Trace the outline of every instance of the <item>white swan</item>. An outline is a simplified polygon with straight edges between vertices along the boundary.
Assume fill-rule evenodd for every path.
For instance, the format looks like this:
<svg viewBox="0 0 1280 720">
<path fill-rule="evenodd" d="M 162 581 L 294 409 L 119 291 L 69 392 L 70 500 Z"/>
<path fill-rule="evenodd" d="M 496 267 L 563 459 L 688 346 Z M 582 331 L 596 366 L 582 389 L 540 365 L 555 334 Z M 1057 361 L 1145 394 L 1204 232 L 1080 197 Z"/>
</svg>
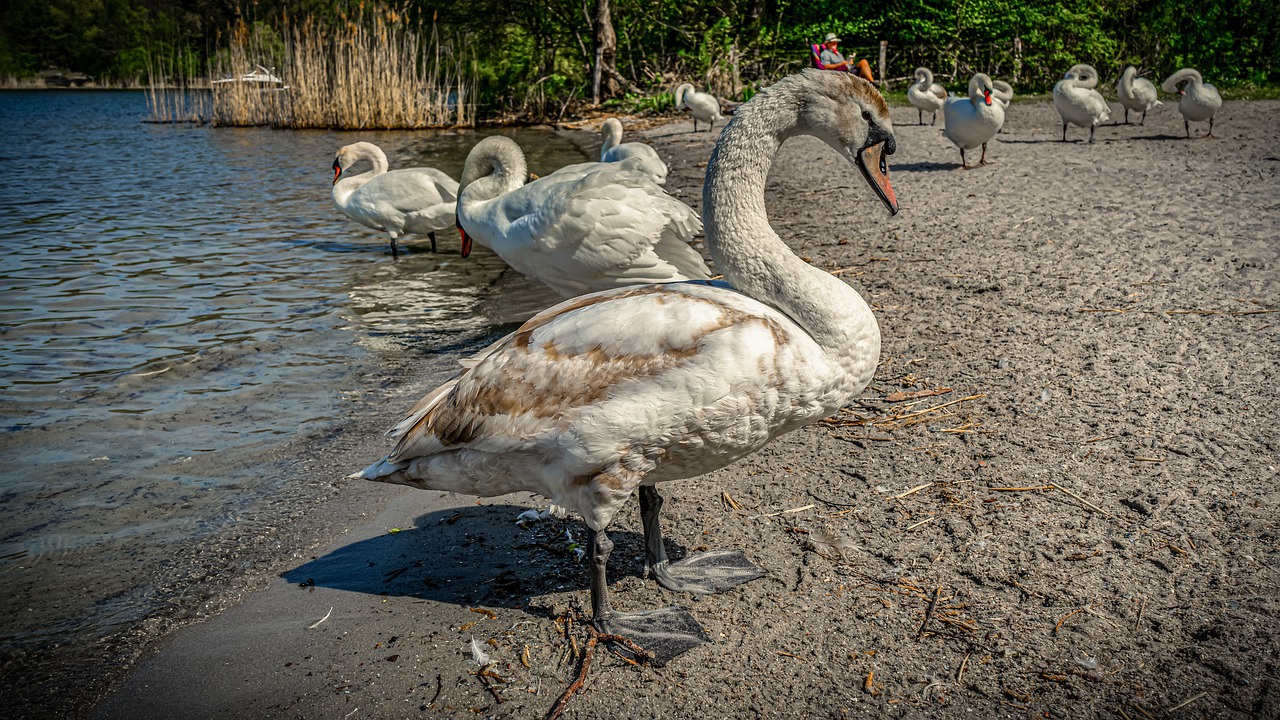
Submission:
<svg viewBox="0 0 1280 720">
<path fill-rule="evenodd" d="M 1085 64 L 1079 64 L 1072 67 L 1056 85 L 1053 90 L 1054 104 L 1063 121 L 1063 142 L 1065 142 L 1069 123 L 1090 129 L 1089 143 L 1093 143 L 1096 126 L 1109 119 L 1109 107 L 1105 99 L 1095 88 L 1098 81 L 1098 75 L 1095 69 Z"/>
<path fill-rule="evenodd" d="M 641 169 L 659 184 L 665 184 L 668 172 L 668 168 L 654 149 L 645 143 L 637 142 L 622 143 L 623 126 L 617 118 L 607 118 L 600 129 L 603 140 L 600 162 L 617 162 L 630 158 L 637 158 Z"/>
<path fill-rule="evenodd" d="M 392 255 L 398 254 L 397 239 L 404 234 L 426 234 L 430 239 L 432 253 L 437 251 L 435 231 L 453 228 L 458 188 L 459 183 L 435 168 L 419 167 L 388 171 L 387 157 L 379 147 L 369 142 L 358 142 L 341 148 L 335 154 L 332 196 L 336 207 L 351 219 L 365 226 L 389 233 Z M 354 175 L 346 174 L 346 170 L 360 160 L 367 160 L 373 165 L 370 170 Z"/>
<path fill-rule="evenodd" d="M 465 162 L 457 207 L 457 224 L 462 233 L 462 255 L 469 254 L 472 240 L 491 249 L 516 270 L 567 297 L 605 289 L 647 283 L 710 278 L 710 273 L 701 255 L 688 244 L 702 228 L 696 212 L 665 192 L 638 168 L 636 157 L 617 163 L 583 163 L 567 167 L 526 184 L 528 173 L 524 155 L 517 143 L 504 136 L 490 136 L 476 144 Z"/>
<path fill-rule="evenodd" d="M 720 104 L 718 99 L 713 95 L 696 91 L 691 83 L 683 83 L 675 90 L 675 97 L 676 107 L 688 109 L 693 117 L 695 133 L 697 129 L 697 121 L 701 120 L 709 124 L 709 132 L 713 129 L 715 121 L 724 119 L 720 112 Z"/>
<path fill-rule="evenodd" d="M 1167 93 L 1176 93 L 1180 96 L 1178 108 L 1184 117 L 1184 125 L 1188 138 L 1192 137 L 1188 126 L 1190 121 L 1209 121 L 1209 131 L 1207 137 L 1214 137 L 1212 133 L 1215 115 L 1222 104 L 1221 96 L 1213 85 L 1204 83 L 1200 73 L 1196 69 L 1184 68 L 1169 76 L 1162 84 L 1162 89 Z M 1177 85 L 1186 82 L 1185 86 L 1180 89 Z"/>
<path fill-rule="evenodd" d="M 918 124 L 923 125 L 923 112 L 931 112 L 933 116 L 931 121 L 931 125 L 935 124 L 938 111 L 942 110 L 946 102 L 947 92 L 943 87 L 933 82 L 933 74 L 928 68 L 920 67 L 915 70 L 914 77 L 916 82 L 909 87 L 907 95 L 910 104 L 918 110 Z"/>
<path fill-rule="evenodd" d="M 351 477 L 488 496 L 520 490 L 536 492 L 581 514 L 586 522 L 593 623 L 603 631 L 624 634 L 657 653 L 661 662 L 708 639 L 688 612 L 675 607 L 629 615 L 611 609 L 605 570 L 612 547 L 606 528 L 638 489 L 645 537 L 647 570 L 667 589 L 702 593 L 720 591 L 763 574 L 741 552 L 708 552 L 670 563 L 661 536 L 657 483 L 692 477 L 730 464 L 782 434 L 817 421 L 856 399 L 875 373 L 880 351 L 880 332 L 867 302 L 843 281 L 800 260 L 770 227 L 764 205 L 765 185 L 772 159 L 785 138 L 801 133 L 819 136 L 857 167 L 892 213 L 898 209 L 884 160 L 896 148 L 888 107 L 872 85 L 850 74 L 810 70 L 778 81 L 744 104 L 724 132 L 709 162 L 703 192 L 708 245 L 728 283 L 688 282 L 625 288 L 571 299 L 539 314 L 476 357 L 468 368 L 422 399 L 395 431 L 399 440 L 391 454 Z"/>
<path fill-rule="evenodd" d="M 971 78 L 968 88 L 968 96 L 964 98 L 949 97 L 944 108 L 944 135 L 960 149 L 963 169 L 968 169 L 964 150 L 983 147 L 979 165 L 987 165 L 985 156 L 987 144 L 995 135 L 1003 124 L 1004 114 L 1002 106 L 994 101 L 992 81 L 986 74 L 978 73 Z"/>
<path fill-rule="evenodd" d="M 1116 84 L 1117 97 L 1125 112 L 1125 125 L 1129 124 L 1129 111 L 1141 112 L 1143 116 L 1140 125 L 1145 125 L 1145 118 L 1148 111 L 1163 104 L 1157 98 L 1157 93 L 1154 84 L 1145 78 L 1137 77 L 1137 68 L 1131 65 L 1126 67 Z"/>
</svg>

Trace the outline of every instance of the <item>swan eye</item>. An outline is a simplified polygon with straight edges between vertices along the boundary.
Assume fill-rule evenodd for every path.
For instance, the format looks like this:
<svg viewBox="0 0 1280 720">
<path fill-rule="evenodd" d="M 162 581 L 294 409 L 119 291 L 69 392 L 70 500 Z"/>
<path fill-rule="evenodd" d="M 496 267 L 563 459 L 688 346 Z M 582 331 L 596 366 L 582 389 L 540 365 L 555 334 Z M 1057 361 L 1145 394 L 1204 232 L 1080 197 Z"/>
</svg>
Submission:
<svg viewBox="0 0 1280 720">
<path fill-rule="evenodd" d="M 868 122 L 872 121 L 871 120 L 871 115 L 868 111 L 864 109 L 861 114 L 863 119 Z"/>
</svg>

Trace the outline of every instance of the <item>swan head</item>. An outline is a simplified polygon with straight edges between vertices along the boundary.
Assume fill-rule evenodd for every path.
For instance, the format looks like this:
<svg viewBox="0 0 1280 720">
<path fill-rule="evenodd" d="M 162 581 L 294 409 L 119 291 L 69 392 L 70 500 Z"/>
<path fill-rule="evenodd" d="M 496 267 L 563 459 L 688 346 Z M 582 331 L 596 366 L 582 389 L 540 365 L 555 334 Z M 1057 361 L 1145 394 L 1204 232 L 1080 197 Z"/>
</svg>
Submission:
<svg viewBox="0 0 1280 720">
<path fill-rule="evenodd" d="M 975 103 L 982 102 L 988 106 L 992 105 L 992 93 L 994 88 L 993 83 L 989 76 L 983 73 L 977 73 L 971 77 L 968 90 L 970 99 Z"/>
<path fill-rule="evenodd" d="M 779 82 L 774 87 L 803 83 L 803 90 L 795 128 L 795 132 L 811 134 L 823 140 L 858 168 L 892 215 L 898 213 L 898 203 L 888 176 L 887 157 L 896 151 L 896 143 L 887 103 L 871 83 L 850 73 L 840 73 L 810 69 Z"/>
</svg>

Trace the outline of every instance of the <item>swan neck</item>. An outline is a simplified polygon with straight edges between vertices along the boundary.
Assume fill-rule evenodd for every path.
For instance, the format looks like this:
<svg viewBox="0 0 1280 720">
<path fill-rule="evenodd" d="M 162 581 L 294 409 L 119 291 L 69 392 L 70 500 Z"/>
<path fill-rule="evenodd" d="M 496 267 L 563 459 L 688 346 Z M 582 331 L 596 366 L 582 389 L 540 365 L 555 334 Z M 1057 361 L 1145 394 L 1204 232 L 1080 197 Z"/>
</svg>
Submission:
<svg viewBox="0 0 1280 720">
<path fill-rule="evenodd" d="M 708 163 L 703 193 L 703 220 L 708 249 L 718 269 L 738 291 L 783 311 L 835 357 L 847 352 L 851 340 L 871 328 L 878 345 L 879 334 L 869 308 L 858 293 L 837 278 L 800 260 L 770 227 L 765 209 L 765 184 L 775 155 L 786 138 L 801 133 L 799 113 L 803 100 L 792 85 L 776 85 L 759 94 L 739 110 L 724 131 Z"/>
</svg>

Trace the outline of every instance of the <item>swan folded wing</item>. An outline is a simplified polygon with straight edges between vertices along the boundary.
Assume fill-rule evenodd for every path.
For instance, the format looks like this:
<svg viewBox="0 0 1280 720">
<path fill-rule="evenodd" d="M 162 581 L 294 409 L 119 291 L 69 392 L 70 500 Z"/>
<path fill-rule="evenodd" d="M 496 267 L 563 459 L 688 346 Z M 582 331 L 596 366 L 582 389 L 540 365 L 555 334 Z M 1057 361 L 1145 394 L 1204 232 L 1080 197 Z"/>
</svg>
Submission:
<svg viewBox="0 0 1280 720">
<path fill-rule="evenodd" d="M 603 168 L 559 185 L 542 204 L 512 221 L 508 235 L 528 239 L 515 245 L 524 257 L 514 255 L 507 259 L 514 267 L 561 291 L 583 292 L 600 287 L 600 283 L 635 284 L 710 277 L 702 257 L 687 244 L 701 229 L 701 221 L 692 209 L 666 194 L 643 174 Z M 661 255 L 656 249 L 667 251 L 668 258 Z"/>
<path fill-rule="evenodd" d="M 589 475 L 638 447 L 656 448 L 676 441 L 676 435 L 696 433 L 697 420 L 715 411 L 723 414 L 734 368 L 722 367 L 725 357 L 735 357 L 739 372 L 754 372 L 791 338 L 780 315 L 765 308 L 758 315 L 751 312 L 754 302 L 703 282 L 621 288 L 571 299 L 530 319 L 517 331 L 502 339 L 478 362 L 423 399 L 402 425 L 406 426 L 394 451 L 372 468 L 403 467 L 417 459 L 457 450 L 490 453 L 533 451 L 547 443 L 574 459 L 566 467 L 573 476 Z M 769 384 L 760 378 L 750 385 Z"/>
</svg>

